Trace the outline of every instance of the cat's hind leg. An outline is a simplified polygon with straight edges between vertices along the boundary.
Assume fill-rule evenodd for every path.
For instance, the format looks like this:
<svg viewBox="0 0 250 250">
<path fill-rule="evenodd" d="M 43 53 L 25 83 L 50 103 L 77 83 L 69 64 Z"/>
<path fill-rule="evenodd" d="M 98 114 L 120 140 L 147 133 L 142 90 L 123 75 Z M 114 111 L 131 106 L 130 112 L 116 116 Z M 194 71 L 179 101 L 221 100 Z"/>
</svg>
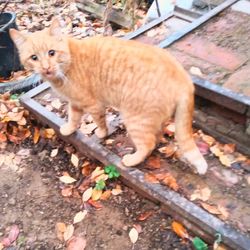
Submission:
<svg viewBox="0 0 250 250">
<path fill-rule="evenodd" d="M 80 108 L 71 104 L 69 104 L 69 113 L 68 122 L 64 124 L 60 127 L 60 133 L 65 136 L 67 136 L 71 134 L 76 131 L 80 123 L 83 112 L 84 111 Z"/>
<path fill-rule="evenodd" d="M 136 149 L 135 153 L 131 154 L 128 154 L 123 157 L 122 162 L 124 165 L 130 167 L 130 166 L 134 166 L 144 161 L 147 156 L 152 152 L 155 147 L 157 138 L 156 137 L 157 132 L 154 125 L 149 123 L 151 123 L 152 122 L 142 121 L 144 122 L 130 123 L 125 123 L 127 131 L 132 140 L 134 144 Z"/>
<path fill-rule="evenodd" d="M 107 136 L 108 134 L 108 129 L 106 123 L 106 121 L 105 108 L 99 105 L 95 105 L 88 109 L 88 111 L 91 115 L 93 119 L 97 126 L 97 128 L 95 131 L 96 136 L 101 139 Z"/>
</svg>

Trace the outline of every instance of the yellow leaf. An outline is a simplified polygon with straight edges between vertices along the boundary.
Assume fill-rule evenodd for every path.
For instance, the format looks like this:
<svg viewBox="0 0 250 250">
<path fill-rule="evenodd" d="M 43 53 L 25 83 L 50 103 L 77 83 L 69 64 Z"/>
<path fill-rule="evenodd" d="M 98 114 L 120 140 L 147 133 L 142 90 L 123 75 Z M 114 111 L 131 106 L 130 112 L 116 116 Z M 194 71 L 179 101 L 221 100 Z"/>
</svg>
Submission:
<svg viewBox="0 0 250 250">
<path fill-rule="evenodd" d="M 91 177 L 92 180 L 95 180 L 95 178 L 103 174 L 104 174 L 104 170 L 102 169 L 100 168 L 102 167 L 96 167 L 96 169 L 92 172 Z"/>
<path fill-rule="evenodd" d="M 186 230 L 183 226 L 183 225 L 175 221 L 173 221 L 171 225 L 172 229 L 177 235 L 183 239 L 188 239 L 189 237 L 189 236 Z"/>
<path fill-rule="evenodd" d="M 77 168 L 79 164 L 79 157 L 78 159 L 77 155 L 73 154 L 71 156 L 71 162 L 74 166 L 75 167 Z"/>
<path fill-rule="evenodd" d="M 74 230 L 74 226 L 71 224 L 67 226 L 63 236 L 65 241 L 67 241 L 73 236 Z"/>
<path fill-rule="evenodd" d="M 33 141 L 35 145 L 39 140 L 40 136 L 40 131 L 38 127 L 34 127 L 34 130 Z"/>
<path fill-rule="evenodd" d="M 83 211 L 78 212 L 74 217 L 73 221 L 73 225 L 74 224 L 81 222 L 85 217 L 87 215 L 87 211 L 85 210 Z"/>
<path fill-rule="evenodd" d="M 210 150 L 215 156 L 220 157 L 218 156 L 223 155 L 223 152 L 219 149 L 218 145 L 213 145 L 215 146 L 210 147 Z"/>
<path fill-rule="evenodd" d="M 129 237 L 132 243 L 135 244 L 138 239 L 139 233 L 138 235 L 138 231 L 134 228 L 132 228 L 129 233 Z"/>
<path fill-rule="evenodd" d="M 106 174 L 102 174 L 100 175 L 95 178 L 95 182 L 97 182 L 101 180 L 106 181 L 108 179 L 108 175 Z"/>
<path fill-rule="evenodd" d="M 54 129 L 50 128 L 46 129 L 44 131 L 44 137 L 48 139 L 51 139 L 55 134 L 55 133 Z"/>
<path fill-rule="evenodd" d="M 84 202 L 88 201 L 91 197 L 92 196 L 93 188 L 91 187 L 89 188 L 83 193 L 82 198 L 83 202 Z"/>
<path fill-rule="evenodd" d="M 215 142 L 216 140 L 212 137 L 204 134 L 203 133 L 201 137 L 202 139 L 202 140 L 208 144 L 210 146 L 212 146 Z"/>
<path fill-rule="evenodd" d="M 93 199 L 91 200 L 97 201 L 95 200 L 99 200 L 102 194 L 102 190 L 99 190 L 93 189 L 91 198 Z"/>
<path fill-rule="evenodd" d="M 61 176 L 59 179 L 60 181 L 66 184 L 70 184 L 76 181 L 76 179 L 75 179 L 70 176 L 64 175 L 65 176 Z"/>
<path fill-rule="evenodd" d="M 221 155 L 220 154 L 219 159 L 222 164 L 223 165 L 229 167 L 231 166 L 231 162 L 227 155 Z"/>
</svg>

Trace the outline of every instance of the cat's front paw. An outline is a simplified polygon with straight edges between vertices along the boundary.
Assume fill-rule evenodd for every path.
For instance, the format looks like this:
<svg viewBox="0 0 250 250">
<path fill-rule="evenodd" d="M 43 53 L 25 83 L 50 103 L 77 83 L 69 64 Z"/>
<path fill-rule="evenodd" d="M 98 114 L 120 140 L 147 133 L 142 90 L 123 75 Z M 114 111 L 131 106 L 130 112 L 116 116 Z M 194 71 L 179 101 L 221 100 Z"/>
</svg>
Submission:
<svg viewBox="0 0 250 250">
<path fill-rule="evenodd" d="M 108 133 L 107 129 L 104 129 L 98 128 L 95 130 L 95 134 L 98 138 L 102 139 L 105 138 L 108 134 Z"/>
<path fill-rule="evenodd" d="M 60 132 L 63 136 L 67 136 L 72 134 L 73 133 L 77 130 L 77 128 L 72 126 L 70 123 L 67 123 L 63 124 L 60 128 Z"/>
<path fill-rule="evenodd" d="M 137 165 L 139 163 L 137 157 L 136 158 L 134 154 L 127 154 L 123 156 L 122 161 L 122 162 L 125 166 L 130 167 Z"/>
</svg>

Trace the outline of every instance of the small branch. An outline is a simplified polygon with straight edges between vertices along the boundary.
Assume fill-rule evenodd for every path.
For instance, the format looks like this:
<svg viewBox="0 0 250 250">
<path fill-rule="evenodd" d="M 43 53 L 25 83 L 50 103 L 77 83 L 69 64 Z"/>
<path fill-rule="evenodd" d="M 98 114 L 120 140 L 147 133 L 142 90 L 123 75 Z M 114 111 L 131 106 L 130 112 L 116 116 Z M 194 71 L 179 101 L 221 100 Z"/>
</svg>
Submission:
<svg viewBox="0 0 250 250">
<path fill-rule="evenodd" d="M 155 0 L 156 4 L 157 11 L 159 18 L 161 15 L 159 5 L 158 0 Z"/>
</svg>

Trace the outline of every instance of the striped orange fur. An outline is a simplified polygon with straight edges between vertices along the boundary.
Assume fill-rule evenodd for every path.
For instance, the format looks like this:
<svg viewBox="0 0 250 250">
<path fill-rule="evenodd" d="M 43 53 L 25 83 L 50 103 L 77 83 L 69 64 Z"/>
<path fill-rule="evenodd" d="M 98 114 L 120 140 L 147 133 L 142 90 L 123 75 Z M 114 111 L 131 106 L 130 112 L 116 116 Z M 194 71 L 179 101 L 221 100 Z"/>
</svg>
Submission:
<svg viewBox="0 0 250 250">
<path fill-rule="evenodd" d="M 55 89 L 69 101 L 69 121 L 60 128 L 60 132 L 64 135 L 68 135 L 72 133 L 78 128 L 83 111 L 90 113 L 98 127 L 95 132 L 98 137 L 103 138 L 108 135 L 105 118 L 105 107 L 110 106 L 117 108 L 122 114 L 127 131 L 135 145 L 136 149 L 135 153 L 125 155 L 122 160 L 124 165 L 133 166 L 142 162 L 152 151 L 155 147 L 157 142 L 157 135 L 161 130 L 163 124 L 175 114 L 176 138 L 181 152 L 184 159 L 195 167 L 198 173 L 203 174 L 207 171 L 207 164 L 193 140 L 192 131 L 192 119 L 194 104 L 194 87 L 190 78 L 181 65 L 167 51 L 134 41 L 124 41 L 120 39 L 111 37 L 95 37 L 78 40 L 61 35 L 59 20 L 55 18 L 50 28 L 29 35 L 25 35 L 15 30 L 10 30 L 10 35 L 18 47 L 21 60 L 25 67 L 41 74 L 44 79 L 50 82 Z"/>
</svg>

